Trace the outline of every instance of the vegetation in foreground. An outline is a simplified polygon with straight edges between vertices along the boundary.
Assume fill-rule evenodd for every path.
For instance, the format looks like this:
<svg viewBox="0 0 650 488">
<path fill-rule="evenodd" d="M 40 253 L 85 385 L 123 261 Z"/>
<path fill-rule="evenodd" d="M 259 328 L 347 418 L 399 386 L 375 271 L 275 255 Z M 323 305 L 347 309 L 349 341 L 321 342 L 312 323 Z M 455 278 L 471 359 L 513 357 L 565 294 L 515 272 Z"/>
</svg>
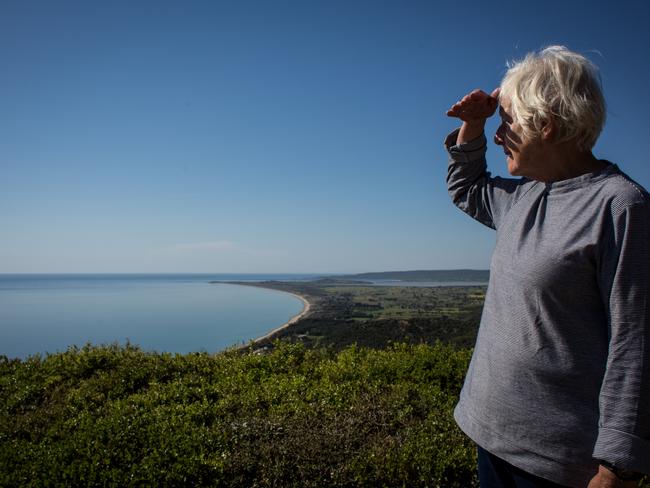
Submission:
<svg viewBox="0 0 650 488">
<path fill-rule="evenodd" d="M 395 345 L 383 351 L 352 346 L 336 353 L 331 349 L 307 349 L 301 344 L 278 342 L 270 354 L 237 353 L 173 355 L 144 352 L 133 346 L 86 347 L 44 357 L 34 356 L 23 361 L 0 359 L 0 486 L 252 486 L 389 486 L 476 487 L 474 448 L 454 424 L 452 413 L 471 352 L 448 345 Z"/>
</svg>

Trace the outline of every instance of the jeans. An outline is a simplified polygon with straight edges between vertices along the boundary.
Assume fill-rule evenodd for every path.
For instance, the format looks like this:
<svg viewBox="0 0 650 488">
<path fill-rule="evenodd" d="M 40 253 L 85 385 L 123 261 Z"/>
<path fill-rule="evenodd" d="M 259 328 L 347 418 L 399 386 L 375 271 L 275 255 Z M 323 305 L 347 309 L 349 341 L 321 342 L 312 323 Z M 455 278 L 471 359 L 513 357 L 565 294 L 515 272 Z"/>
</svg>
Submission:
<svg viewBox="0 0 650 488">
<path fill-rule="evenodd" d="M 493 455 L 480 447 L 478 447 L 478 470 L 480 485 L 481 488 L 568 488 L 552 482 L 526 472 Z"/>
</svg>

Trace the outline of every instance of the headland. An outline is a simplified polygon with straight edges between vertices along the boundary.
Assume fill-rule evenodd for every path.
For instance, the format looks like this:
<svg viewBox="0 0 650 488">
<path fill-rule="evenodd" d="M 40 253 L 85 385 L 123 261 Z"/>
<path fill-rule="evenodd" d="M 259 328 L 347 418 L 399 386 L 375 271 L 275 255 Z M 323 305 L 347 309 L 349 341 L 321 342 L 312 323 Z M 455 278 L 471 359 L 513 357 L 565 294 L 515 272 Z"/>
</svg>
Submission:
<svg viewBox="0 0 650 488">
<path fill-rule="evenodd" d="M 471 347 L 474 343 L 485 296 L 486 286 L 473 284 L 446 286 L 375 286 L 370 283 L 356 280 L 342 280 L 327 278 L 313 281 L 290 281 L 226 282 L 230 284 L 259 287 L 290 293 L 303 301 L 304 306 L 301 312 L 279 327 L 241 347 L 243 349 L 264 350 L 273 348 L 273 340 L 279 339 L 302 343 L 309 347 L 325 346 L 338 350 L 352 344 L 376 348 L 383 348 L 399 342 L 432 344 L 439 341 L 463 347 Z"/>
</svg>

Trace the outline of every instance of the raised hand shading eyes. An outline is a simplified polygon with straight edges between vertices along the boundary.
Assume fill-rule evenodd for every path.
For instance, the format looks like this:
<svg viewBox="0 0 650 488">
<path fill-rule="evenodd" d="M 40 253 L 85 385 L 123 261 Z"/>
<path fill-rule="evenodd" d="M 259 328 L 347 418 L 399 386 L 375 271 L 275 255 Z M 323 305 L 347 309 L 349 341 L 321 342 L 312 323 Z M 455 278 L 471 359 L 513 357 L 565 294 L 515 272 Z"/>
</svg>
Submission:
<svg viewBox="0 0 650 488">
<path fill-rule="evenodd" d="M 478 89 L 472 91 L 450 107 L 446 114 L 451 117 L 455 117 L 465 122 L 478 122 L 483 121 L 493 115 L 497 109 L 498 103 L 499 87 L 490 94 Z"/>
</svg>

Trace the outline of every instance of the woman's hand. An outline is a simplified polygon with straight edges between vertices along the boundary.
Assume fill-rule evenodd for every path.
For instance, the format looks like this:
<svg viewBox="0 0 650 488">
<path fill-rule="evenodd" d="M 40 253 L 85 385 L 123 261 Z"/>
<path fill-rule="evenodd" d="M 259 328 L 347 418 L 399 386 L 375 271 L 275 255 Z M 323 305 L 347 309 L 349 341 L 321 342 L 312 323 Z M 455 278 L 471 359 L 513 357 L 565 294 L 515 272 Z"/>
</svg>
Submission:
<svg viewBox="0 0 650 488">
<path fill-rule="evenodd" d="M 455 103 L 446 113 L 449 117 L 456 117 L 465 122 L 471 123 L 484 121 L 495 113 L 498 103 L 499 87 L 490 95 L 483 91 L 478 89 L 474 90 Z"/>
<path fill-rule="evenodd" d="M 635 481 L 620 481 L 613 473 L 602 466 L 600 466 L 597 474 L 591 480 L 587 488 L 636 488 L 639 484 Z"/>
<path fill-rule="evenodd" d="M 482 134 L 486 120 L 494 114 L 498 105 L 499 87 L 490 94 L 478 89 L 474 90 L 453 105 L 446 113 L 448 116 L 458 118 L 463 121 L 461 129 L 457 139 L 458 144 L 464 143 L 476 138 Z"/>
</svg>

